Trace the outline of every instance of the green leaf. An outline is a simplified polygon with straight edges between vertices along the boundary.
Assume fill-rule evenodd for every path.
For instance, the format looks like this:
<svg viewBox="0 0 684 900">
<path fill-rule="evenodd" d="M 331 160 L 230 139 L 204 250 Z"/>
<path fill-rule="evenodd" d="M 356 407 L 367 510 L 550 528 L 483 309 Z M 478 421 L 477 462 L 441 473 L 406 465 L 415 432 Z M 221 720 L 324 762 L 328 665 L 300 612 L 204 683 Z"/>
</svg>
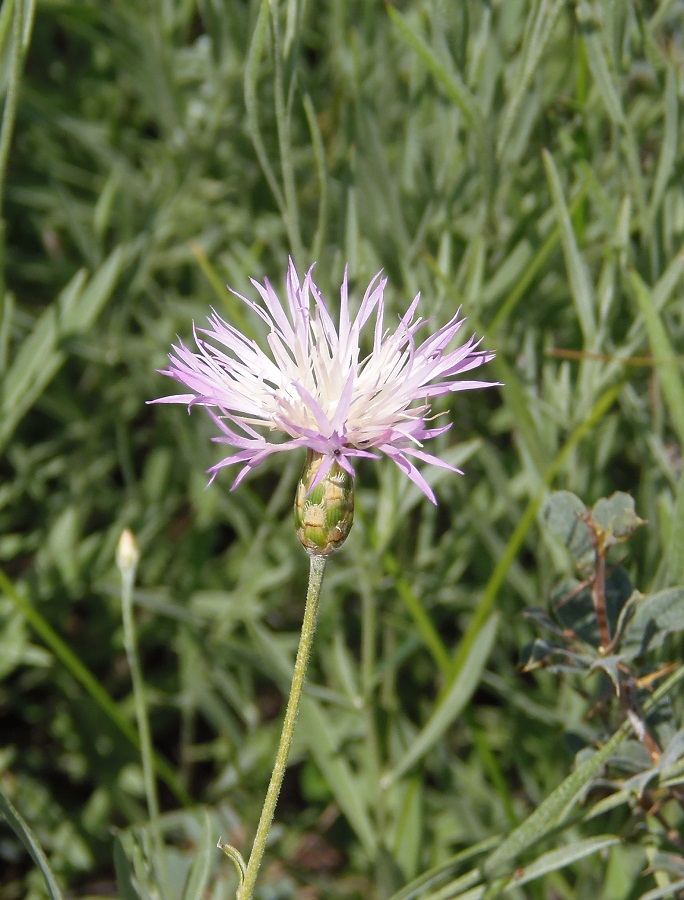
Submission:
<svg viewBox="0 0 684 900">
<path fill-rule="evenodd" d="M 497 141 L 497 153 L 501 156 L 505 156 L 506 145 L 513 129 L 523 100 L 529 97 L 531 82 L 538 72 L 540 60 L 547 46 L 558 18 L 565 5 L 564 0 L 555 0 L 551 3 L 540 0 L 536 5 L 536 12 L 529 16 L 520 57 L 520 63 L 512 81 L 512 92 L 504 111 Z"/>
<path fill-rule="evenodd" d="M 366 801 L 367 796 L 359 780 L 353 774 L 348 764 L 333 740 L 334 729 L 328 717 L 317 702 L 310 698 L 303 698 L 297 724 L 305 736 L 306 742 L 316 763 L 321 770 L 340 808 L 362 844 L 369 857 L 374 857 L 377 843 L 375 831 L 367 810 Z"/>
<path fill-rule="evenodd" d="M 571 844 L 544 854 L 532 863 L 517 870 L 510 884 L 506 889 L 507 893 L 542 876 L 568 866 L 580 859 L 603 850 L 620 842 L 620 838 L 606 835 L 577 841 Z"/>
<path fill-rule="evenodd" d="M 670 534 L 663 562 L 664 571 L 670 583 L 679 584 L 684 583 L 684 471 L 679 478 L 672 519 L 670 526 Z M 664 583 L 660 580 L 658 586 Z"/>
<path fill-rule="evenodd" d="M 0 812 L 26 849 L 43 876 L 50 896 L 54 900 L 63 900 L 63 895 L 60 887 L 45 855 L 35 835 L 29 826 L 4 793 L 0 789 Z"/>
<path fill-rule="evenodd" d="M 668 336 L 667 330 L 658 312 L 655 297 L 636 271 L 632 270 L 630 274 L 630 282 L 647 331 L 649 340 L 657 366 L 654 371 L 662 386 L 663 394 L 669 410 L 680 444 L 684 446 L 684 384 L 677 368 L 676 354 Z"/>
<path fill-rule="evenodd" d="M 577 8 L 577 16 L 590 68 L 606 109 L 611 120 L 616 126 L 624 126 L 625 118 L 620 99 L 619 93 L 608 63 L 601 40 L 601 23 L 594 16 L 594 10 L 588 2 L 579 2 Z"/>
<path fill-rule="evenodd" d="M 645 522 L 636 515 L 634 499 L 630 495 L 623 492 L 615 492 L 608 498 L 602 498 L 593 506 L 592 515 L 594 521 L 604 532 L 608 532 L 612 538 L 619 542 L 626 540 Z"/>
<path fill-rule="evenodd" d="M 621 645 L 622 651 L 640 654 L 661 647 L 669 634 L 684 630 L 684 587 L 677 587 L 642 597 L 635 602 L 636 611 L 626 627 Z"/>
<path fill-rule="evenodd" d="M 442 865 L 435 867 L 424 873 L 391 897 L 390 900 L 427 900 L 427 890 L 435 887 L 455 872 L 462 868 L 464 864 L 468 862 L 497 846 L 501 838 L 497 836 L 477 843 L 456 855 Z M 461 877 L 466 880 L 467 886 L 475 884 L 480 880 L 479 869 L 473 869 Z M 449 887 L 453 887 L 456 882 L 452 882 Z"/>
<path fill-rule="evenodd" d="M 609 389 L 599 397 L 587 418 L 579 424 L 558 453 L 544 476 L 544 483 L 538 493 L 529 500 L 504 551 L 500 556 L 461 641 L 453 663 L 453 669 L 456 673 L 462 668 L 474 642 L 488 617 L 508 571 L 523 544 L 529 530 L 533 524 L 548 488 L 574 448 L 604 416 L 617 397 L 620 389 L 618 385 Z"/>
<path fill-rule="evenodd" d="M 132 868 L 123 846 L 122 838 L 120 834 L 116 834 L 114 838 L 114 864 L 118 889 L 121 900 L 142 900 L 134 884 Z"/>
<path fill-rule="evenodd" d="M 258 82 L 260 61 L 266 44 L 269 22 L 269 4 L 263 1 L 259 6 L 259 11 L 245 65 L 244 86 L 244 96 L 246 112 L 246 124 L 260 165 L 282 215 L 286 218 L 286 206 L 284 196 L 270 162 L 263 140 L 259 123 L 259 101 Z"/>
<path fill-rule="evenodd" d="M 541 511 L 541 518 L 544 525 L 558 537 L 578 561 L 593 553 L 590 531 L 582 517 L 587 515 L 588 509 L 577 496 L 568 491 L 555 491 L 550 494 L 543 504 Z"/>
<path fill-rule="evenodd" d="M 483 670 L 489 658 L 498 627 L 498 615 L 492 615 L 480 630 L 471 648 L 464 665 L 453 673 L 451 682 L 443 689 L 441 697 L 428 721 L 412 742 L 408 750 L 393 769 L 383 779 L 385 786 L 395 780 L 412 766 L 439 741 L 469 701 L 478 685 Z"/>
<path fill-rule="evenodd" d="M 529 817 L 508 836 L 483 864 L 482 869 L 488 877 L 504 874 L 519 855 L 555 828 L 576 802 L 587 786 L 600 772 L 605 764 L 632 729 L 630 720 L 626 719 L 609 740 L 597 751 L 588 753 L 578 764 L 576 768 L 539 806 Z M 670 693 L 684 677 L 684 666 L 680 666 L 647 700 L 644 705 L 645 714 Z"/>
<path fill-rule="evenodd" d="M 24 340 L 3 381 L 0 396 L 0 450 L 4 447 L 19 422 L 40 396 L 67 358 L 64 341 L 87 331 L 94 323 L 110 297 L 119 278 L 124 258 L 123 248 L 118 247 L 86 285 L 87 276 L 84 271 L 77 273 L 53 304 L 49 306 L 37 321 L 30 335 Z"/>
<path fill-rule="evenodd" d="M 118 832 L 115 841 L 115 868 L 117 875 L 117 882 L 121 878 L 121 888 L 124 892 L 125 900 L 158 900 L 159 896 L 158 886 L 155 882 L 153 873 L 154 869 L 153 862 L 150 856 L 150 849 L 143 829 L 132 828 L 124 832 Z"/>
<path fill-rule="evenodd" d="M 424 786 L 422 778 L 417 775 L 407 781 L 406 787 L 397 820 L 393 843 L 393 855 L 405 876 L 404 881 L 415 876 L 419 868 L 421 858 L 422 836 L 424 825 Z"/>
<path fill-rule="evenodd" d="M 197 850 L 193 864 L 190 870 L 183 895 L 183 900 L 195 900 L 205 896 L 216 848 L 211 836 L 212 823 L 207 810 L 202 810 L 202 832 L 199 846 Z"/>
<path fill-rule="evenodd" d="M 640 896 L 639 900 L 670 900 L 677 895 L 680 891 L 684 891 L 684 878 L 660 887 L 648 891 Z"/>
<path fill-rule="evenodd" d="M 594 347 L 596 338 L 596 304 L 594 292 L 588 272 L 579 250 L 564 195 L 559 175 L 552 157 L 548 150 L 543 150 L 542 155 L 551 194 L 560 228 L 561 238 L 570 290 L 576 308 L 586 347 L 590 349 Z"/>
<path fill-rule="evenodd" d="M 484 135 L 484 127 L 483 118 L 476 99 L 459 75 L 454 71 L 448 71 L 433 51 L 418 34 L 416 28 L 408 23 L 405 17 L 400 14 L 393 6 L 389 5 L 387 9 L 391 20 L 406 43 L 414 49 L 425 66 L 459 108 L 470 124 L 474 125 L 478 132 Z"/>
<path fill-rule="evenodd" d="M 649 221 L 654 221 L 660 207 L 666 188 L 673 177 L 678 155 L 679 135 L 678 116 L 677 79 L 674 68 L 668 68 L 667 72 L 664 99 L 664 130 L 649 207 Z"/>
</svg>

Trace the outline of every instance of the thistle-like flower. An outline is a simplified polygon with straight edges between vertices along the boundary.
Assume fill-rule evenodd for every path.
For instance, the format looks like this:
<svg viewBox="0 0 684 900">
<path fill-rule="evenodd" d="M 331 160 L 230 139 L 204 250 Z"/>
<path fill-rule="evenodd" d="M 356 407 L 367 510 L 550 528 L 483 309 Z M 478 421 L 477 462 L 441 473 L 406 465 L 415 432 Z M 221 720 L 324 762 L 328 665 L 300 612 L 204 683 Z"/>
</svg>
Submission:
<svg viewBox="0 0 684 900">
<path fill-rule="evenodd" d="M 207 329 L 194 330 L 196 353 L 179 341 L 172 349 L 169 367 L 162 371 L 190 390 L 154 402 L 205 406 L 222 434 L 213 439 L 237 449 L 209 470 L 213 478 L 222 467 L 244 464 L 232 485 L 233 490 L 248 473 L 272 454 L 304 447 L 315 462 L 315 474 L 302 480 L 310 493 L 332 470 L 354 476 L 352 459 L 388 456 L 435 503 L 434 493 L 413 461 L 418 461 L 453 471 L 461 471 L 423 449 L 423 443 L 447 430 L 451 424 L 431 428 L 431 399 L 447 393 L 491 386 L 493 382 L 459 379 L 492 358 L 494 354 L 480 349 L 474 336 L 458 347 L 448 349 L 465 320 L 458 311 L 450 321 L 419 345 L 415 335 L 427 322 L 415 315 L 421 295 L 417 295 L 393 331 L 384 327 L 384 290 L 388 280 L 377 273 L 368 287 L 353 320 L 349 308 L 347 271 L 342 282 L 339 321 L 337 326 L 309 268 L 302 284 L 291 259 L 286 279 L 287 309 L 282 304 L 268 280 L 251 282 L 261 298 L 261 304 L 234 293 L 268 325 L 268 353 L 213 311 Z M 373 346 L 368 356 L 361 353 L 361 332 L 374 315 Z"/>
</svg>

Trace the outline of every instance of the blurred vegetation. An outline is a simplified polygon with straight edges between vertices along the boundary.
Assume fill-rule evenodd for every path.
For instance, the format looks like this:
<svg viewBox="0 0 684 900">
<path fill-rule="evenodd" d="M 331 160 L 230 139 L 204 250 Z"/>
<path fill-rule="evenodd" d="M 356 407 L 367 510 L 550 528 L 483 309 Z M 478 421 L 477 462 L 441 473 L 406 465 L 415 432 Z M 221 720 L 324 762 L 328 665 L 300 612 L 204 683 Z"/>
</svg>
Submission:
<svg viewBox="0 0 684 900">
<path fill-rule="evenodd" d="M 291 505 L 302 459 L 274 458 L 231 494 L 229 471 L 207 490 L 205 470 L 219 458 L 208 416 L 145 403 L 170 390 L 157 371 L 177 333 L 187 339 L 212 306 L 248 334 L 261 333 L 224 284 L 249 294 L 251 276 L 282 286 L 288 254 L 303 268 L 316 259 L 316 281 L 333 304 L 346 262 L 357 297 L 380 267 L 388 273 L 390 313 L 401 313 L 420 289 L 424 314 L 440 325 L 460 306 L 498 358 L 487 368 L 503 389 L 443 400 L 454 427 L 436 441 L 438 452 L 467 473 L 428 472 L 440 503 L 435 509 L 388 463 L 358 465 L 357 519 L 349 541 L 328 568 L 308 692 L 260 886 L 260 897 L 481 897 L 475 881 L 454 882 L 510 833 L 523 837 L 483 869 L 491 878 L 543 861 L 535 879 L 509 890 L 513 898 L 672 897 L 684 875 L 681 804 L 673 787 L 637 786 L 590 814 L 615 788 L 608 774 L 575 787 L 589 805 L 559 808 L 538 833 L 515 831 L 570 774 L 626 720 L 592 712 L 608 688 L 598 673 L 522 672 L 517 664 L 539 625 L 524 612 L 549 605 L 553 586 L 573 565 L 539 514 L 550 488 L 568 489 L 589 505 L 617 490 L 629 492 L 644 521 L 621 561 L 642 592 L 684 584 L 684 427 L 682 261 L 684 218 L 681 105 L 684 91 L 684 4 L 679 0 L 495 0 L 371 2 L 220 0 L 5 0 L 0 10 L 0 84 L 4 97 L 0 150 L 0 694 L 1 895 L 9 899 L 46 897 L 45 881 L 18 837 L 25 822 L 69 896 L 155 897 L 155 873 L 165 869 L 171 897 L 179 896 L 194 860 L 187 896 L 233 897 L 235 873 L 214 845 L 220 835 L 247 855 L 270 771 L 303 607 L 308 563 L 293 534 Z M 136 534 L 141 555 L 135 599 L 137 633 L 159 775 L 165 860 L 155 859 L 135 732 L 131 679 L 124 649 L 116 545 L 126 525 Z M 681 666 L 681 640 L 675 636 L 648 650 L 641 674 L 652 676 L 670 660 Z M 681 692 L 672 691 L 652 726 L 662 748 L 682 714 Z M 443 877 L 408 890 L 404 884 L 441 865 Z"/>
</svg>

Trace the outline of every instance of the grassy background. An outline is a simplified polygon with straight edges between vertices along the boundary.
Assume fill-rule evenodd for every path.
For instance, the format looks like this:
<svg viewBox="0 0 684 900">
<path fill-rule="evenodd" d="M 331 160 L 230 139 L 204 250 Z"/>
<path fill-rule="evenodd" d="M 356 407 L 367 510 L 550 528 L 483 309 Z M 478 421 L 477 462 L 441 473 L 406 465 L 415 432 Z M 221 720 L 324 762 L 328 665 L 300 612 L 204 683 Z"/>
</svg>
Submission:
<svg viewBox="0 0 684 900">
<path fill-rule="evenodd" d="M 231 495 L 229 472 L 207 491 L 204 470 L 219 458 L 207 417 L 144 402 L 171 389 L 157 373 L 176 334 L 186 337 L 212 306 L 249 334 L 261 334 L 223 284 L 248 292 L 250 275 L 282 286 L 288 253 L 304 268 L 317 259 L 317 282 L 333 303 L 347 261 L 356 297 L 380 267 L 389 275 L 389 310 L 402 312 L 417 291 L 438 326 L 460 306 L 497 357 L 488 370 L 505 388 L 444 400 L 455 427 L 435 442 L 444 458 L 465 468 L 466 477 L 429 472 L 440 503 L 435 509 L 388 463 L 359 465 L 355 530 L 328 570 L 309 691 L 262 881 L 264 897 L 387 897 L 421 872 L 521 822 L 568 774 L 578 749 L 615 726 L 587 720 L 594 683 L 520 674 L 515 664 L 536 629 L 520 613 L 546 603 L 551 586 L 569 563 L 535 522 L 537 506 L 548 486 L 568 488 L 590 503 L 618 489 L 631 492 L 648 526 L 630 546 L 630 566 L 639 589 L 682 580 L 681 541 L 674 528 L 684 429 L 681 366 L 684 326 L 681 280 L 684 213 L 681 110 L 684 45 L 681 2 L 439 2 L 272 3 L 207 0 L 85 0 L 5 0 L 0 13 L 1 84 L 6 96 L 0 152 L 3 222 L 0 342 L 0 562 L 8 580 L 0 597 L 0 787 L 33 828 L 61 882 L 80 896 L 112 895 L 113 864 L 146 856 L 147 820 L 138 752 L 74 674 L 44 627 L 50 625 L 133 722 L 130 678 L 122 642 L 120 588 L 113 556 L 123 526 L 133 528 L 142 553 L 136 595 L 138 631 L 155 746 L 171 765 L 177 792 L 162 785 L 170 878 L 179 888 L 197 847 L 222 835 L 247 854 L 270 770 L 306 588 L 306 560 L 294 537 L 290 511 L 301 460 L 275 457 Z M 526 886 L 516 896 L 633 898 L 654 887 L 646 845 L 668 848 L 666 829 L 682 825 L 676 810 L 662 821 L 622 806 L 589 823 L 572 823 L 549 847 L 607 832 L 624 842 Z M 42 881 L 11 830 L 0 830 L 0 890 L 6 898 L 43 897 Z M 232 868 L 212 851 L 209 897 L 231 897 Z M 210 813 L 209 829 L 179 801 L 184 791 Z"/>
</svg>

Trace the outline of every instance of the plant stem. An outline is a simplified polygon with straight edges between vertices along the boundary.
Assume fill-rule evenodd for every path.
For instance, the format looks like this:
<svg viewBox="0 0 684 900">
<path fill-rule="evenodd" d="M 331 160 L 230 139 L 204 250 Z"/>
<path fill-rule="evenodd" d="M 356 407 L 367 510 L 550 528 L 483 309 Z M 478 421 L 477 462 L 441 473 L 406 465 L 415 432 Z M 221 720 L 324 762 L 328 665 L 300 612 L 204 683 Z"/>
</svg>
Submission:
<svg viewBox="0 0 684 900">
<path fill-rule="evenodd" d="M 137 649 L 136 635 L 133 617 L 133 588 L 135 577 L 135 564 L 121 568 L 122 588 L 122 614 L 124 630 L 124 643 L 131 675 L 137 724 L 140 740 L 140 751 L 145 791 L 155 856 L 155 868 L 158 873 L 162 898 L 170 896 L 168 892 L 168 874 L 164 846 L 159 823 L 160 813 L 156 785 L 153 750 L 145 697 L 145 687 Z"/>
<path fill-rule="evenodd" d="M 264 853 L 267 839 L 284 777 L 314 634 L 323 576 L 328 557 L 311 555 L 309 579 L 305 609 L 291 687 L 280 740 L 274 766 L 245 874 L 245 878 L 237 892 L 237 900 L 251 900 L 258 872 Z"/>
</svg>

